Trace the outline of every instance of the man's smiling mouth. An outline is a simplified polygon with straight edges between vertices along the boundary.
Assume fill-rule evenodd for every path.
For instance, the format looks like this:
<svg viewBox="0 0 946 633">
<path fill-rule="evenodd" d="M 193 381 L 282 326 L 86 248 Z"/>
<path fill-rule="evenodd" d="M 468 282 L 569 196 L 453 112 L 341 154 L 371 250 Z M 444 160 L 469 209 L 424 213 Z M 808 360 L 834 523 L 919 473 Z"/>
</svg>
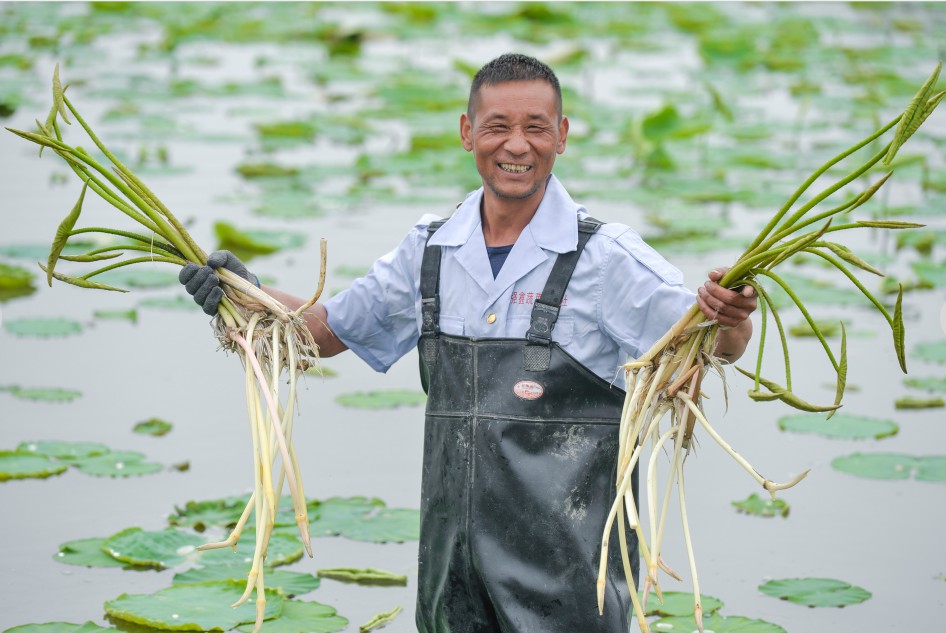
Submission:
<svg viewBox="0 0 946 633">
<path fill-rule="evenodd" d="M 512 173 L 524 173 L 530 170 L 533 167 L 526 165 L 521 165 L 505 163 L 499 163 L 499 167 L 504 171 Z"/>
</svg>

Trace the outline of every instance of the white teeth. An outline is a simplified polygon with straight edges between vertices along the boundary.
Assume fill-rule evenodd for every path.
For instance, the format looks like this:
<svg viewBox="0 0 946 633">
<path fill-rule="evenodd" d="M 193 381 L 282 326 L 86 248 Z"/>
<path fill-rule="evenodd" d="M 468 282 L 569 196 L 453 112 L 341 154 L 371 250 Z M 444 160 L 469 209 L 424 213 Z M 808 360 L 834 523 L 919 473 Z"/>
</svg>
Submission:
<svg viewBox="0 0 946 633">
<path fill-rule="evenodd" d="M 500 163 L 500 167 L 505 171 L 516 173 L 523 173 L 530 170 L 532 167 L 525 165 L 521 165 Z"/>
</svg>

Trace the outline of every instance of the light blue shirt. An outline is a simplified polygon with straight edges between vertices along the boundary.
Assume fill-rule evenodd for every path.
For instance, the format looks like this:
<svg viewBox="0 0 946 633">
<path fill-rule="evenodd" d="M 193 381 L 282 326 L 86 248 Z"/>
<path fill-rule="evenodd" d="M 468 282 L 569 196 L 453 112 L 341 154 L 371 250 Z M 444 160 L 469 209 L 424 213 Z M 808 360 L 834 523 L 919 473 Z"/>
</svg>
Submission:
<svg viewBox="0 0 946 633">
<path fill-rule="evenodd" d="M 552 338 L 569 354 L 600 377 L 621 387 L 624 382 L 619 366 L 647 350 L 695 301 L 695 295 L 683 286 L 683 274 L 652 249 L 631 228 L 617 223 L 604 225 L 589 240 L 568 285 Z M 576 216 L 586 218 L 586 208 L 574 202 L 559 181 L 552 175 L 537 212 L 519 236 L 497 277 L 493 279 L 482 229 L 480 210 L 483 188 L 471 192 L 446 223 L 430 238 L 430 245 L 442 245 L 440 329 L 444 333 L 476 338 L 524 338 L 530 323 L 531 306 L 542 291 L 558 254 L 576 250 L 578 238 Z M 325 303 L 329 326 L 343 342 L 374 369 L 383 372 L 417 345 L 421 329 L 420 271 L 429 223 L 439 218 L 425 214 L 396 248 L 375 262 L 368 274 Z"/>
</svg>

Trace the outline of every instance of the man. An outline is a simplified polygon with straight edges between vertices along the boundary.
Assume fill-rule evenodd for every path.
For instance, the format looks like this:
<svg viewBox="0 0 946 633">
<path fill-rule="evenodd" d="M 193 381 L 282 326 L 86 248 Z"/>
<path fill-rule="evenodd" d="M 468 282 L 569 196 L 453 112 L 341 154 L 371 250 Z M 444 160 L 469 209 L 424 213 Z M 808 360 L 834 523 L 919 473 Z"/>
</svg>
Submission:
<svg viewBox="0 0 946 633">
<path fill-rule="evenodd" d="M 682 275 L 625 226 L 592 220 L 551 173 L 557 155 L 565 151 L 569 124 L 563 115 L 560 86 L 552 70 L 534 58 L 508 53 L 486 64 L 473 79 L 467 112 L 460 116 L 461 144 L 472 153 L 484 187 L 468 195 L 446 222 L 423 217 L 396 249 L 378 260 L 350 289 L 309 310 L 306 318 L 324 357 L 350 349 L 380 372 L 417 345 L 428 395 L 422 488 L 417 627 L 423 633 L 582 633 L 627 631 L 628 597 L 614 547 L 603 617 L 598 615 L 595 585 L 601 529 L 613 496 L 618 421 L 623 401 L 621 364 L 647 350 L 696 299 L 703 313 L 721 324 L 716 354 L 732 362 L 742 354 L 751 335 L 749 316 L 757 304 L 750 288 L 735 292 L 716 285 L 723 271 L 714 271 L 695 297 L 682 286 Z M 220 292 L 210 268 L 224 265 L 251 277 L 233 255 L 218 253 L 201 270 L 191 264 L 181 278 L 209 314 L 215 312 Z M 304 301 L 270 287 L 265 290 L 292 309 Z"/>
</svg>

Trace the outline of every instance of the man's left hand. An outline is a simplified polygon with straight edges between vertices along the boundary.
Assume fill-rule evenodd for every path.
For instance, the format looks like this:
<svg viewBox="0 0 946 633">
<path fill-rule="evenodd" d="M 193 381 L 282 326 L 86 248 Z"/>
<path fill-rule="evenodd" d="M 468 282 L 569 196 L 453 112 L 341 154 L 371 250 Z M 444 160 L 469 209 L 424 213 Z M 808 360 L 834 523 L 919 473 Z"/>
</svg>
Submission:
<svg viewBox="0 0 946 633">
<path fill-rule="evenodd" d="M 737 290 L 731 290 L 720 286 L 718 282 L 730 268 L 715 268 L 709 272 L 708 281 L 698 289 L 697 302 L 699 307 L 707 319 L 716 321 L 723 330 L 735 327 L 744 322 L 757 307 L 757 297 L 755 289 L 750 286 L 744 286 Z"/>
</svg>

